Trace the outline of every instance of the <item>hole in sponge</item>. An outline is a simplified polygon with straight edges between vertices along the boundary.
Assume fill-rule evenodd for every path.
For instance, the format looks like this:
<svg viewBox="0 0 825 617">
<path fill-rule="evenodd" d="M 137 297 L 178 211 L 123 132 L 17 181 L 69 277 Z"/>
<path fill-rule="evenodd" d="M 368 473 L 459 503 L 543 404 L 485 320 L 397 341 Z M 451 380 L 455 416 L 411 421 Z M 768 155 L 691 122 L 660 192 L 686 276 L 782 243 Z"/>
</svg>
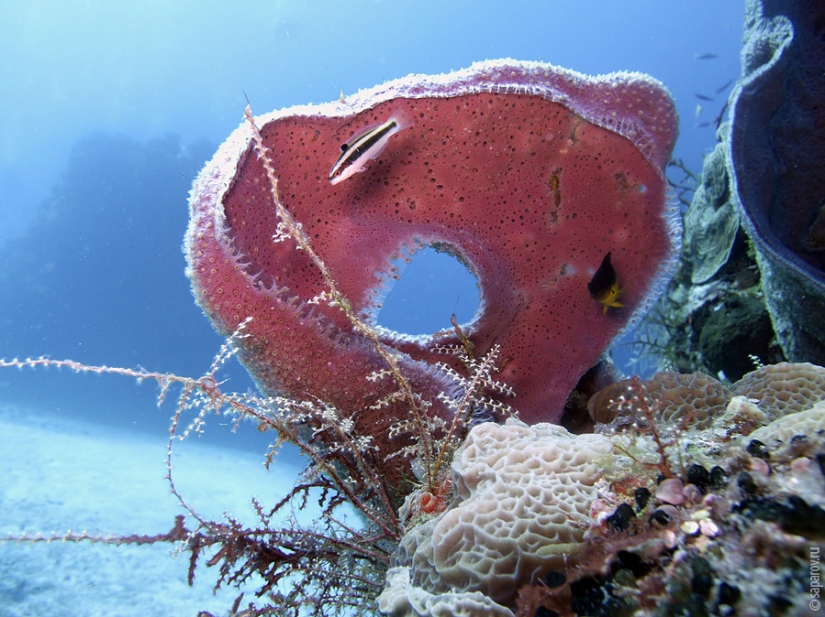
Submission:
<svg viewBox="0 0 825 617">
<path fill-rule="evenodd" d="M 376 319 L 379 325 L 397 332 L 412 335 L 430 335 L 443 329 L 452 329 L 451 317 L 454 313 L 459 324 L 465 324 L 474 319 L 480 303 L 480 294 L 476 277 L 454 256 L 428 246 L 415 254 L 409 264 L 400 259 L 392 263 L 400 273 L 400 277 L 387 291 Z"/>
</svg>

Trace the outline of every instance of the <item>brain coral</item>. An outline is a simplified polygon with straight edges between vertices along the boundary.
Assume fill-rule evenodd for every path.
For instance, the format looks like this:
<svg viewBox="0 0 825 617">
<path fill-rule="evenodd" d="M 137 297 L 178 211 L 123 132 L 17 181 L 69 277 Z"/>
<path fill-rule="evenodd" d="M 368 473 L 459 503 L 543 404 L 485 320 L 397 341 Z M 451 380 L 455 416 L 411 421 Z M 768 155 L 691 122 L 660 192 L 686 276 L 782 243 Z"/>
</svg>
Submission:
<svg viewBox="0 0 825 617">
<path fill-rule="evenodd" d="M 531 582 L 551 569 L 561 568 L 582 546 L 584 533 L 589 523 L 590 506 L 597 495 L 594 485 L 603 471 L 595 460 L 613 451 L 609 439 L 601 435 L 572 435 L 561 427 L 544 423 L 530 426 L 510 418 L 505 425 L 487 423 L 476 426 L 456 454 L 453 463 L 453 480 L 458 500 L 451 509 L 415 529 L 403 539 L 397 562 L 399 566 L 412 566 L 411 580 L 414 585 L 432 592 L 482 592 L 497 602 L 505 602 L 512 598 L 518 586 Z"/>
<path fill-rule="evenodd" d="M 513 612 L 495 602 L 480 592 L 462 592 L 432 593 L 411 584 L 409 567 L 397 567 L 389 570 L 387 574 L 387 586 L 378 600 L 380 613 L 397 617 L 513 617 Z"/>
<path fill-rule="evenodd" d="M 379 601 L 381 612 L 394 617 L 542 615 L 540 607 L 558 609 L 558 614 L 595 614 L 581 610 L 583 600 L 571 581 L 588 581 L 595 571 L 599 581 L 616 573 L 618 555 L 633 546 L 638 556 L 670 546 L 663 555 L 663 571 L 646 580 L 684 579 L 682 573 L 668 569 L 692 550 L 736 572 L 728 575 L 745 589 L 751 576 L 741 566 L 757 558 L 741 533 L 753 520 L 733 517 L 730 509 L 744 512 L 766 503 L 769 493 L 780 497 L 758 516 L 772 521 L 790 495 L 811 504 L 800 517 L 817 533 L 816 526 L 805 517 L 824 505 L 821 445 L 825 426 L 825 368 L 808 364 L 784 364 L 756 369 L 729 389 L 705 375 L 658 374 L 652 390 L 668 413 L 658 419 L 671 473 L 679 503 L 665 511 L 687 523 L 669 527 L 661 545 L 651 541 L 649 515 L 662 505 L 654 501 L 625 533 L 599 516 L 607 504 L 639 499 L 636 487 L 656 486 L 661 449 L 643 424 L 604 426 L 601 434 L 574 436 L 557 426 L 542 424 L 529 426 L 511 419 L 504 426 L 488 423 L 474 427 L 453 461 L 454 502 L 449 510 L 412 528 L 402 540 Z M 655 614 L 661 598 L 682 596 L 667 585 L 637 588 L 651 611 L 626 614 Z M 757 477 L 760 492 L 758 499 L 725 477 L 741 471 L 744 464 Z M 569 592 L 548 595 L 545 574 L 562 571 L 570 585 Z M 763 442 L 770 454 L 768 467 L 754 465 L 753 439 Z M 564 613 L 560 608 L 575 600 L 580 608 Z M 763 410 L 745 396 L 759 394 Z M 706 547 L 718 542 L 719 551 L 712 557 Z M 698 489 L 702 476 L 695 468 L 704 470 L 709 479 Z M 616 600 L 607 584 L 604 599 Z M 736 556 L 727 562 L 727 550 Z"/>
<path fill-rule="evenodd" d="M 588 411 L 594 420 L 601 423 L 610 423 L 620 412 L 638 416 L 641 412 L 638 408 L 638 397 L 640 393 L 644 394 L 653 416 L 658 422 L 678 422 L 688 411 L 691 415 L 692 426 L 703 427 L 708 425 L 715 415 L 724 410 L 732 395 L 729 389 L 716 379 L 700 372 L 685 374 L 666 371 L 656 372 L 647 382 L 630 379 L 617 382 L 592 396 L 588 403 Z"/>
<path fill-rule="evenodd" d="M 643 413 L 639 405 L 639 393 L 643 393 L 654 418 L 660 422 L 675 424 L 685 421 L 693 428 L 704 429 L 725 410 L 734 396 L 755 400 L 759 408 L 771 420 L 785 414 L 793 413 L 808 409 L 818 402 L 825 401 L 825 368 L 809 363 L 780 363 L 762 367 L 746 374 L 729 388 L 714 378 L 699 372 L 684 374 L 664 371 L 655 373 L 649 380 L 639 381 L 632 379 L 619 381 L 593 395 L 588 403 L 588 410 L 595 421 L 609 424 L 620 412 L 635 416 Z"/>
<path fill-rule="evenodd" d="M 743 376 L 732 388 L 734 394 L 757 400 L 760 408 L 772 419 L 784 415 L 809 409 L 815 404 L 825 400 L 825 368 L 809 363 L 780 363 L 762 367 Z"/>
</svg>

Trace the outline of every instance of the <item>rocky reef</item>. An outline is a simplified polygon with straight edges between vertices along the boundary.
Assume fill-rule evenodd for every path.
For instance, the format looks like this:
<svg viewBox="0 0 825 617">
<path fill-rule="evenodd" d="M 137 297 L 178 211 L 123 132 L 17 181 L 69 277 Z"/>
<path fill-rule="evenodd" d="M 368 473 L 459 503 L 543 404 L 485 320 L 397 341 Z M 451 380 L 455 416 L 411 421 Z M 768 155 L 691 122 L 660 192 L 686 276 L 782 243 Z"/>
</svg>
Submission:
<svg viewBox="0 0 825 617">
<path fill-rule="evenodd" d="M 818 607 L 819 551 L 825 538 L 825 368 L 810 364 L 783 364 L 760 367 L 727 389 L 710 376 L 660 373 L 647 382 L 632 379 L 612 387 L 594 401 L 593 411 L 607 422 L 597 424 L 596 434 L 574 436 L 558 426 L 541 424 L 529 427 L 513 419 L 503 425 L 483 424 L 473 429 L 453 461 L 454 500 L 446 511 L 432 518 L 408 509 L 410 527 L 398 550 L 379 604 L 382 614 L 395 616 L 486 615 L 545 617 L 555 615 L 812 615 Z"/>
</svg>

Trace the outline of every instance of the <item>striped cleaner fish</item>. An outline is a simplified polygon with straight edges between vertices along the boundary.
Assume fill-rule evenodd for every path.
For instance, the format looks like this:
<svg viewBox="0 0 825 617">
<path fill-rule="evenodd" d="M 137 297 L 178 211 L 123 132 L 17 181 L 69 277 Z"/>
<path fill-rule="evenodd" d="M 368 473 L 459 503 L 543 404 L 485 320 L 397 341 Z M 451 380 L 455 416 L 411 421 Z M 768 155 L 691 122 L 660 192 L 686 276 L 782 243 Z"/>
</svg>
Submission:
<svg viewBox="0 0 825 617">
<path fill-rule="evenodd" d="M 341 154 L 329 173 L 329 181 L 334 185 L 348 178 L 356 173 L 363 171 L 368 161 L 377 158 L 385 148 L 391 136 L 413 125 L 413 120 L 405 111 L 396 110 L 387 121 L 380 125 L 369 127 L 353 136 L 349 141 L 341 145 Z"/>
</svg>

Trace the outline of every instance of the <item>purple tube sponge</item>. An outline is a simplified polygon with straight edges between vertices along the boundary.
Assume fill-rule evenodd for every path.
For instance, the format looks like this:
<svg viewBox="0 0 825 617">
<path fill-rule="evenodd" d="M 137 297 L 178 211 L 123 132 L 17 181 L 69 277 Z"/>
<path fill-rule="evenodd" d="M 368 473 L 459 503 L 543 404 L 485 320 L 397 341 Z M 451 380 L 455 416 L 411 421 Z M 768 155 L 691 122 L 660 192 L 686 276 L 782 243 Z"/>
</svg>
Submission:
<svg viewBox="0 0 825 617">
<path fill-rule="evenodd" d="M 789 360 L 825 363 L 825 103 L 825 5 L 816 0 L 750 0 L 747 5 L 745 44 L 742 54 L 743 74 L 733 94 L 728 160 L 732 192 L 744 227 L 755 245 L 766 303 L 780 344 Z"/>
</svg>

